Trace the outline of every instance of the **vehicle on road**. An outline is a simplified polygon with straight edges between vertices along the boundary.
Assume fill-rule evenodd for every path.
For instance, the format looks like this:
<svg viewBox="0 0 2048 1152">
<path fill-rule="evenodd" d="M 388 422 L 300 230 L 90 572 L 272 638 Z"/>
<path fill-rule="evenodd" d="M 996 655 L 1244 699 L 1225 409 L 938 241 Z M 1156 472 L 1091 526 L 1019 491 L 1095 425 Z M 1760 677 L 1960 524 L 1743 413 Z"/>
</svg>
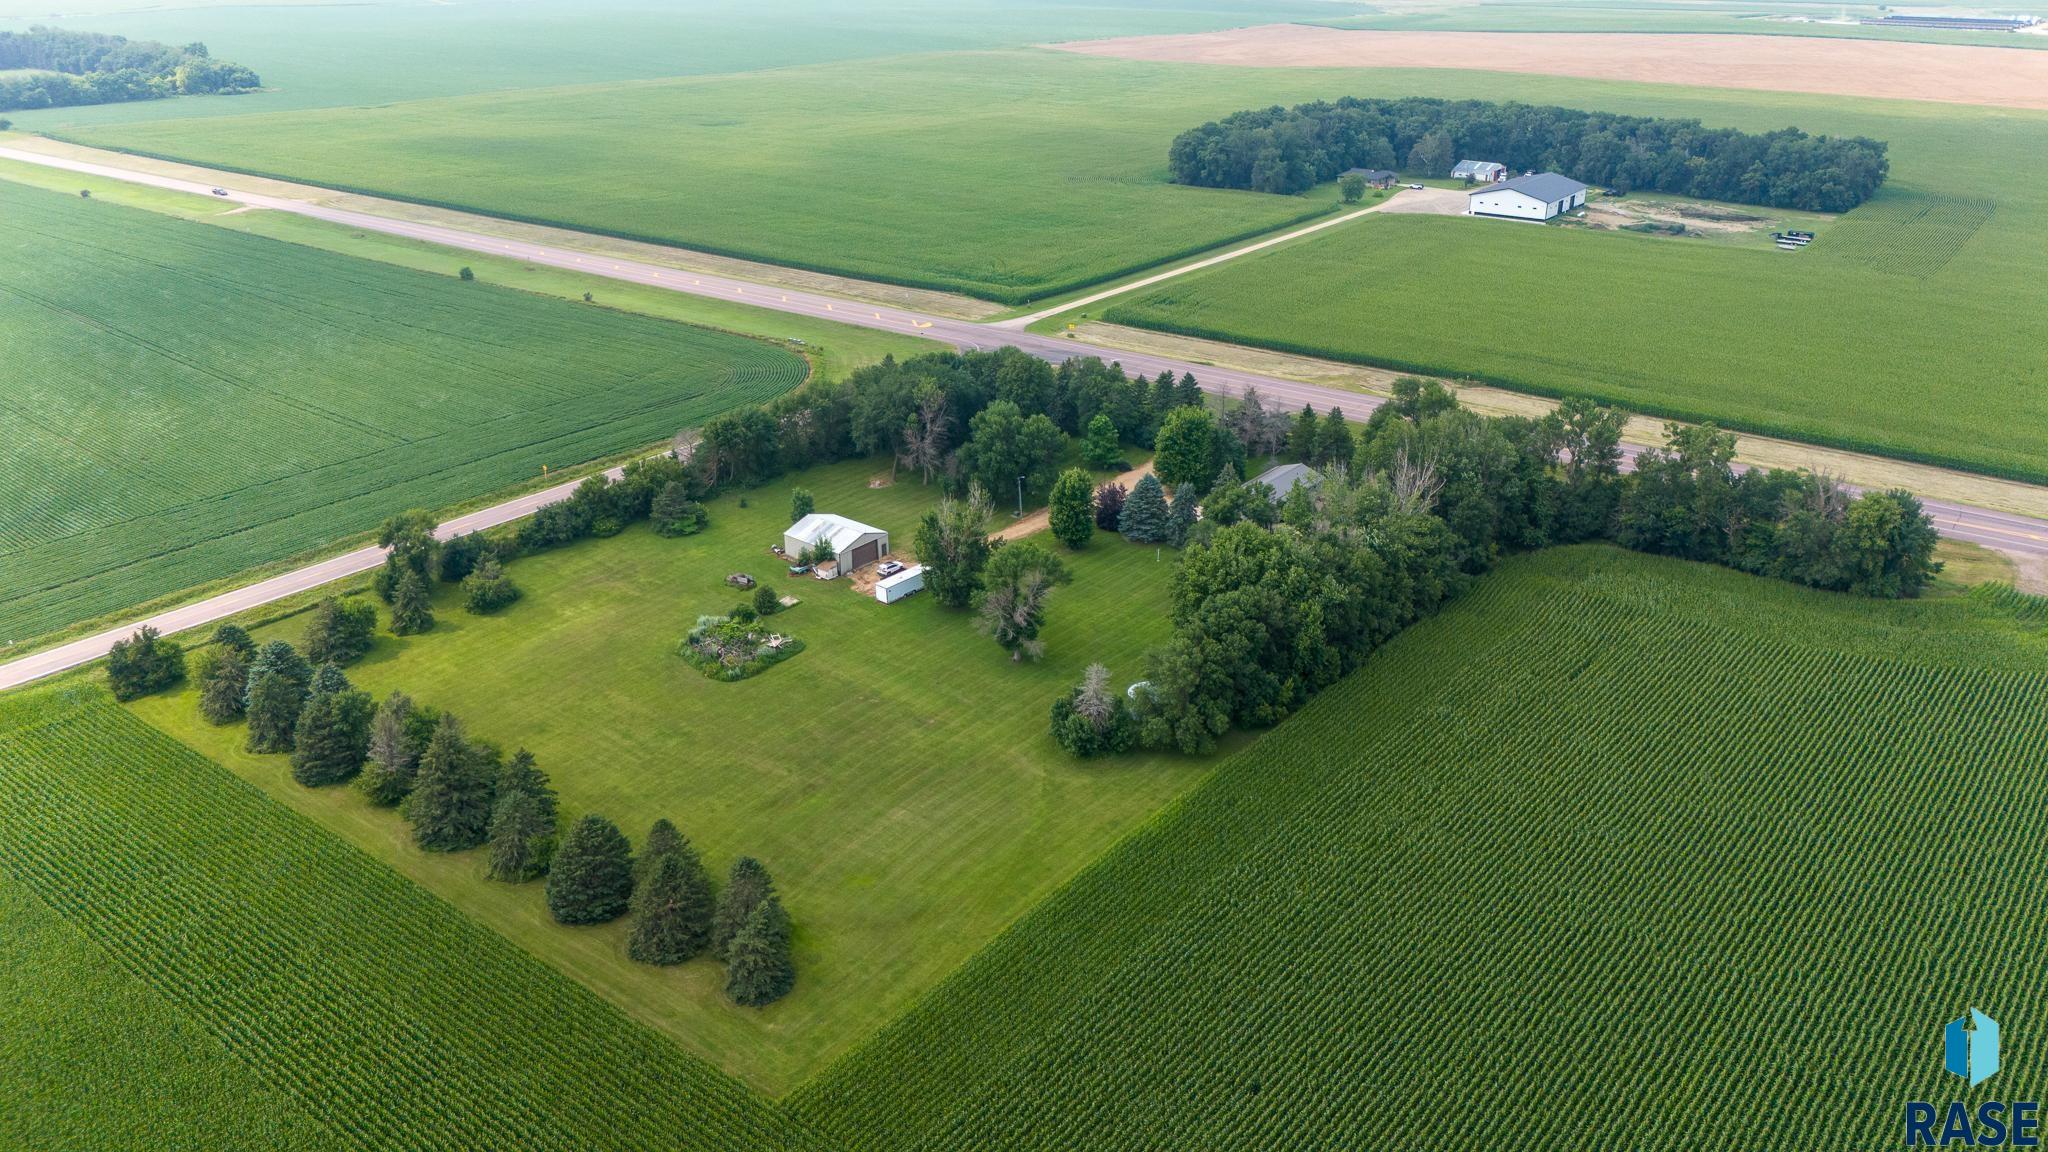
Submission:
<svg viewBox="0 0 2048 1152">
<path fill-rule="evenodd" d="M 1406 187 L 1411 190 L 1423 190 L 1425 186 L 1420 183 L 1410 183 Z"/>
<path fill-rule="evenodd" d="M 211 188 L 211 194 L 220 197 L 227 197 L 229 194 L 226 189 L 219 187 Z"/>
</svg>

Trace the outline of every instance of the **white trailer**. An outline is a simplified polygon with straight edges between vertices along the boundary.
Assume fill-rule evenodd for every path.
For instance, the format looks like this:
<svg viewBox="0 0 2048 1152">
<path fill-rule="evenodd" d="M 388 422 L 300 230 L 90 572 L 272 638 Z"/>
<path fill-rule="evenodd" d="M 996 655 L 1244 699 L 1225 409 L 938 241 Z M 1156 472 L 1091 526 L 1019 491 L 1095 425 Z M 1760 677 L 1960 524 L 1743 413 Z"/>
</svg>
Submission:
<svg viewBox="0 0 2048 1152">
<path fill-rule="evenodd" d="M 877 581 L 874 590 L 875 599 L 884 604 L 895 603 L 914 593 L 922 590 L 924 586 L 923 567 L 919 565 L 912 565 L 899 572 Z"/>
</svg>

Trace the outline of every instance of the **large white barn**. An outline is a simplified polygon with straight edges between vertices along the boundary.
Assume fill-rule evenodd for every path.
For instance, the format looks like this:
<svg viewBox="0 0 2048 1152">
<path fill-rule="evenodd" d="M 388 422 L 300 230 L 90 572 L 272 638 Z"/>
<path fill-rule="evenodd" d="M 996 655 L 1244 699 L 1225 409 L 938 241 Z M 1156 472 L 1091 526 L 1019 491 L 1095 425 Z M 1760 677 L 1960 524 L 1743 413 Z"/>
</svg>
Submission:
<svg viewBox="0 0 2048 1152">
<path fill-rule="evenodd" d="M 793 558 L 822 540 L 830 541 L 836 554 L 838 573 L 845 574 L 880 560 L 890 549 L 887 531 L 842 517 L 823 513 L 811 513 L 786 529 L 783 548 Z"/>
<path fill-rule="evenodd" d="M 1541 173 L 1523 176 L 1468 194 L 1470 215 L 1544 221 L 1585 204 L 1588 186 L 1556 173 Z"/>
</svg>

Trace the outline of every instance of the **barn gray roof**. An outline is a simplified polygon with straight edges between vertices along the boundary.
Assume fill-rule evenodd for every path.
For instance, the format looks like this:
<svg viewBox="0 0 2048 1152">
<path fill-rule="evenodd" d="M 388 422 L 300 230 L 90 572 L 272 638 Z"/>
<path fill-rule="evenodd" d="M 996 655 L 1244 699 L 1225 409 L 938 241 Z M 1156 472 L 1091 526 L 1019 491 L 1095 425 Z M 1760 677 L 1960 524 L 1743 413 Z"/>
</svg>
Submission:
<svg viewBox="0 0 2048 1152">
<path fill-rule="evenodd" d="M 1546 172 L 1522 176 L 1482 189 L 1475 190 L 1467 195 L 1478 195 L 1506 190 L 1516 191 L 1545 202 L 1553 202 L 1565 200 L 1587 190 L 1588 186 L 1559 174 Z"/>
<path fill-rule="evenodd" d="M 1465 160 L 1457 163 L 1451 172 L 1454 178 L 1493 172 L 1503 170 L 1504 166 L 1497 162 L 1470 160 Z"/>
</svg>

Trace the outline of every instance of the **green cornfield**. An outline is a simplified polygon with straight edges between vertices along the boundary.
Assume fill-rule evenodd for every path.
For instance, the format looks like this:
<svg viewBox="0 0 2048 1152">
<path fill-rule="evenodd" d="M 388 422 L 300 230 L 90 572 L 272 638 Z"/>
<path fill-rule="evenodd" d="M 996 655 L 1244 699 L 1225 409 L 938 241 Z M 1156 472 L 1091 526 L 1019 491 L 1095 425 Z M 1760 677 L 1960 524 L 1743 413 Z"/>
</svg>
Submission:
<svg viewBox="0 0 2048 1152">
<path fill-rule="evenodd" d="M 769 398 L 802 381 L 802 359 L 758 341 L 409 271 L 95 201 L 0 182 L 0 330 L 8 334 L 0 393 L 0 647 L 364 532 L 396 509 L 450 505 L 564 467 L 653 442 L 737 404 Z"/>
<path fill-rule="evenodd" d="M 1980 599 L 1896 606 L 1813 593 L 1695 566 L 1585 546 L 1516 559 L 1437 619 L 1414 628 L 1016 926 L 895 1025 L 796 1095 L 794 1110 L 850 1150 L 1517 1148 L 1745 1149 L 1889 1146 L 1907 1100 L 1957 1096 L 1941 1065 L 1941 1026 L 1972 1004 L 2007 1022 L 1999 1099 L 2031 1099 L 2048 1078 L 2041 954 L 2048 943 L 2048 636 Z"/>
<path fill-rule="evenodd" d="M 71 953 L 77 975 L 0 966 L 0 987 L 28 980 L 39 998 L 77 980 L 120 983 L 119 998 L 95 996 L 83 1010 L 102 1017 L 118 1003 L 136 1016 L 111 1055 L 52 1050 L 31 1035 L 0 1037 L 0 1098 L 9 1101 L 0 1134 L 33 1125 L 27 1145 L 89 1124 L 76 1147 L 110 1148 L 117 1134 L 180 1132 L 205 1123 L 250 1125 L 190 1146 L 221 1147 L 268 1132 L 279 1145 L 333 1149 L 712 1149 L 744 1152 L 790 1146 L 796 1133 L 773 1105 L 644 1029 L 572 981 L 115 705 L 100 686 L 73 681 L 0 700 L 0 915 L 57 937 L 0 944 L 9 960 Z M 158 1092 L 137 1092 L 124 1077 L 166 1069 Z"/>
</svg>

